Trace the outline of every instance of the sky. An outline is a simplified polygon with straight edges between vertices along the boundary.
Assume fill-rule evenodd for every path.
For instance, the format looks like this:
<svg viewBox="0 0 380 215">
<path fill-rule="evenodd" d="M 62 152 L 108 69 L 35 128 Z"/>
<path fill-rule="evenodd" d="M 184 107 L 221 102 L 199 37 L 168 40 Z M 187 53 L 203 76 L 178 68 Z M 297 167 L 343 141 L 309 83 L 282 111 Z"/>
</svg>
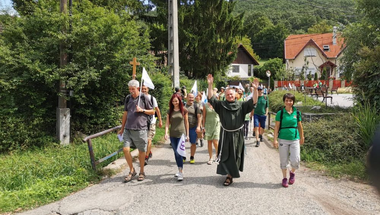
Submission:
<svg viewBox="0 0 380 215">
<path fill-rule="evenodd" d="M 12 1 L 10 0 L 0 0 L 0 11 L 4 10 L 9 11 L 12 15 L 15 11 L 12 7 Z"/>
<path fill-rule="evenodd" d="M 0 4 L 1 9 L 2 9 L 6 8 L 11 7 L 12 3 L 11 0 L 0 0 L 1 6 Z"/>
</svg>

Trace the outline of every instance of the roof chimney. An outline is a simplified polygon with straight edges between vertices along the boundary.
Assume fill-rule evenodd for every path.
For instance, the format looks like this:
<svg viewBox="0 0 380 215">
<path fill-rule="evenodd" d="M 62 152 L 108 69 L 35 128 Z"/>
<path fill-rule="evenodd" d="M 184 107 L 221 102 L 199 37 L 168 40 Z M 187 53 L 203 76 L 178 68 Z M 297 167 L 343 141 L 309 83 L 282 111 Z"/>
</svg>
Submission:
<svg viewBox="0 0 380 215">
<path fill-rule="evenodd" d="M 337 32 L 337 28 L 335 25 L 333 28 L 333 45 L 334 45 L 338 44 L 336 42 Z"/>
</svg>

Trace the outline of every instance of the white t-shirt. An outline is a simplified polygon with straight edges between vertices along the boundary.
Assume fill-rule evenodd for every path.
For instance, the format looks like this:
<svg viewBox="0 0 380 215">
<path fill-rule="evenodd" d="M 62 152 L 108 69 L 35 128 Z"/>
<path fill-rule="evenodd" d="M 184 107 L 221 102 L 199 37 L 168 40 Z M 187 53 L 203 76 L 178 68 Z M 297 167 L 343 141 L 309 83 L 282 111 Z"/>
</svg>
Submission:
<svg viewBox="0 0 380 215">
<path fill-rule="evenodd" d="M 154 109 L 159 106 L 158 105 L 158 104 L 155 97 L 153 97 L 153 105 L 152 103 L 153 109 Z M 157 120 L 156 119 L 155 115 L 152 115 L 151 124 L 155 124 Z M 151 100 L 151 95 L 148 95 L 148 98 L 150 102 Z"/>
</svg>

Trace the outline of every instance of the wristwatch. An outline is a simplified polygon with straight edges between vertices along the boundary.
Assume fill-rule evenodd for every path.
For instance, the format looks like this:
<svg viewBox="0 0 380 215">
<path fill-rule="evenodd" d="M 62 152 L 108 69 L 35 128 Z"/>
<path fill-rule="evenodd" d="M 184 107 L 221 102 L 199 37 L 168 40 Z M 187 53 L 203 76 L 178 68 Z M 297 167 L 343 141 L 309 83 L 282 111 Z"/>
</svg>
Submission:
<svg viewBox="0 0 380 215">
<path fill-rule="evenodd" d="M 143 113 L 145 113 L 145 109 L 143 109 Z"/>
</svg>

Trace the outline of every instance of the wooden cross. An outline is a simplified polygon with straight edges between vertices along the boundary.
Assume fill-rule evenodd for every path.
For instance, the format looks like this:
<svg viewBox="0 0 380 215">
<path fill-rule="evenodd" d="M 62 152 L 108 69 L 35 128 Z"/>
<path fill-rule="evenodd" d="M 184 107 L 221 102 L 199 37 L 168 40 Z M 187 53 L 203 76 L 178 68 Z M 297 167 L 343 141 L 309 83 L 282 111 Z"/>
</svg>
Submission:
<svg viewBox="0 0 380 215">
<path fill-rule="evenodd" d="M 134 80 L 136 76 L 136 66 L 141 64 L 139 62 L 138 63 L 136 57 L 135 57 L 132 59 L 134 60 L 129 63 L 133 66 L 133 70 L 132 79 Z"/>
</svg>

